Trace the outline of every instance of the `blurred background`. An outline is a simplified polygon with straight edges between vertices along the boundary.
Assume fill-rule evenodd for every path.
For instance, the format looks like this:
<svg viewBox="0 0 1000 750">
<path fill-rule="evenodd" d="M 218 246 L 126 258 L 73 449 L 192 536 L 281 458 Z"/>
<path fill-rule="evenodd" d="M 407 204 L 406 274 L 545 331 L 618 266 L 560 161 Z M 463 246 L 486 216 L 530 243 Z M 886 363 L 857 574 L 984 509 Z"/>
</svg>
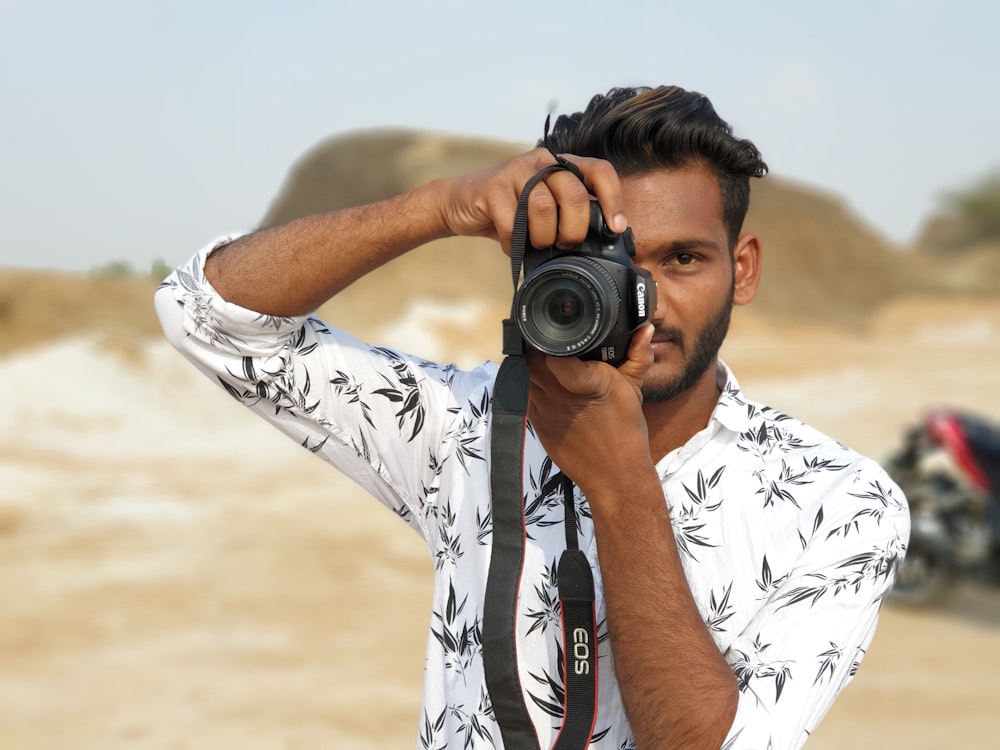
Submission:
<svg viewBox="0 0 1000 750">
<path fill-rule="evenodd" d="M 947 406 L 996 424 L 1000 419 L 1000 141 L 994 41 L 1000 10 L 975 1 L 879 0 L 824 9 L 781 1 L 757 8 L 743 3 L 400 3 L 0 2 L 0 544 L 0 748 L 412 748 L 417 730 L 431 568 L 427 553 L 398 520 L 306 452 L 259 423 L 172 352 L 160 338 L 150 296 L 167 271 L 219 235 L 383 197 L 432 179 L 490 166 L 533 145 L 549 112 L 572 112 L 611 86 L 674 83 L 706 93 L 740 136 L 755 140 L 772 173 L 754 186 L 748 226 L 765 241 L 765 279 L 755 305 L 738 311 L 723 354 L 751 395 L 808 422 L 887 464 L 932 408 Z M 999 691 L 992 673 L 1000 653 L 1000 590 L 989 575 L 960 575 L 940 583 L 926 602 L 890 601 L 862 669 L 809 743 L 810 748 L 994 748 Z M 414 252 L 358 283 L 321 311 L 363 337 L 465 365 L 499 355 L 499 323 L 510 298 L 507 260 L 485 241 L 449 240 Z M 983 531 L 989 486 L 948 475 L 967 561 Z"/>
</svg>

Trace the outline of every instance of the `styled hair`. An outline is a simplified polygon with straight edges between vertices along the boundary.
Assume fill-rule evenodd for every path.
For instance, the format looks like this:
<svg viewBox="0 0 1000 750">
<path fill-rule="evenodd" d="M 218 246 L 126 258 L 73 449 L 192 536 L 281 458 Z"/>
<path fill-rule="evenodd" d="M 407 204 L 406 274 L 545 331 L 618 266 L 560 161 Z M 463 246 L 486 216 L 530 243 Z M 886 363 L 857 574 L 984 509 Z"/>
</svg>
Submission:
<svg viewBox="0 0 1000 750">
<path fill-rule="evenodd" d="M 724 221 L 732 248 L 739 237 L 749 205 L 750 177 L 764 177 L 768 168 L 752 141 L 734 138 L 731 127 L 716 112 L 709 99 L 704 95 L 675 86 L 612 88 L 607 94 L 594 96 L 583 112 L 558 116 L 549 134 L 537 143 L 558 153 L 600 158 L 610 162 L 621 176 L 629 176 L 665 168 L 680 168 L 702 163 L 713 171 L 719 183 Z"/>
</svg>

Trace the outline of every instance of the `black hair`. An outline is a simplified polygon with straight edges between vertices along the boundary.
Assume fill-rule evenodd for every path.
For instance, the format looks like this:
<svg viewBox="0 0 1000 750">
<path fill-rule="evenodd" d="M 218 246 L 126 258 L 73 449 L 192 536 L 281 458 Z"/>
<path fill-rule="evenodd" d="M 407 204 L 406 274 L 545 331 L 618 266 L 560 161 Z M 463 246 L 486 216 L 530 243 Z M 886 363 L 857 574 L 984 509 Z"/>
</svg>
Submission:
<svg viewBox="0 0 1000 750">
<path fill-rule="evenodd" d="M 678 168 L 702 163 L 713 171 L 719 183 L 724 221 L 732 247 L 738 238 L 749 206 L 749 177 L 764 177 L 768 168 L 752 141 L 734 137 L 730 126 L 718 115 L 709 99 L 704 95 L 675 86 L 616 88 L 593 97 L 584 111 L 557 117 L 551 132 L 537 143 L 558 153 L 600 158 L 609 161 L 623 177 L 665 168 Z"/>
</svg>

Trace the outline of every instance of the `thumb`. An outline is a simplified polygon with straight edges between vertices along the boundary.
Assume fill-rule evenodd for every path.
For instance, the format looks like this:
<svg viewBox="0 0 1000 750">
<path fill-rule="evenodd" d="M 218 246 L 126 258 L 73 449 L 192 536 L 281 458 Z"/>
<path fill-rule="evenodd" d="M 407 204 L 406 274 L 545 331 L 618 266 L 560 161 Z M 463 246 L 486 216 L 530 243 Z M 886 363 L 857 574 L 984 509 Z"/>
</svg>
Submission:
<svg viewBox="0 0 1000 750">
<path fill-rule="evenodd" d="M 646 373 L 653 363 L 654 359 L 651 342 L 655 327 L 650 323 L 646 323 L 633 334 L 626 359 L 618 368 L 622 374 L 641 383 Z"/>
</svg>

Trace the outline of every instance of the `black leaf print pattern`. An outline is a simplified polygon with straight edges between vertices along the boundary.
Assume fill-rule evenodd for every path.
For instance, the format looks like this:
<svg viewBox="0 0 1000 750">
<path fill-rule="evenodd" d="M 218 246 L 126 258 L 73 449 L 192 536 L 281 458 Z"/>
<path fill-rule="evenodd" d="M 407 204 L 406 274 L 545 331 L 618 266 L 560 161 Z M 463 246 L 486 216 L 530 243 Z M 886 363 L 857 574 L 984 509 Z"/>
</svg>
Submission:
<svg viewBox="0 0 1000 750">
<path fill-rule="evenodd" d="M 419 734 L 420 750 L 447 750 L 448 744 L 448 737 L 441 737 L 446 723 L 447 709 L 445 709 L 432 721 L 425 709 L 422 725 Z M 440 744 L 438 744 L 440 738 Z"/>
<path fill-rule="evenodd" d="M 762 593 L 764 598 L 768 598 L 787 578 L 788 574 L 776 578 L 774 577 L 766 555 L 766 553 L 762 559 L 760 578 L 756 579 L 756 584 Z"/>
<path fill-rule="evenodd" d="M 767 422 L 761 422 L 756 429 L 752 429 L 741 436 L 739 449 L 754 453 L 758 458 L 764 458 L 769 454 L 774 441 L 771 430 Z"/>
<path fill-rule="evenodd" d="M 478 738 L 489 743 L 491 747 L 495 747 L 495 742 L 488 726 L 493 720 L 493 710 L 488 693 L 484 686 L 480 691 L 477 709 L 473 712 L 467 712 L 463 706 L 454 705 L 449 708 L 452 715 L 459 719 L 463 742 L 463 747 L 468 748 L 475 747 L 475 739 Z"/>
<path fill-rule="evenodd" d="M 474 410 L 471 419 L 464 415 L 458 420 L 445 435 L 445 439 L 454 441 L 456 448 L 454 453 L 467 475 L 471 474 L 469 461 L 486 461 L 483 452 L 483 436 L 482 431 L 483 415 Z"/>
<path fill-rule="evenodd" d="M 434 611 L 433 616 L 438 625 L 432 625 L 431 633 L 441 646 L 445 656 L 444 667 L 457 670 L 465 682 L 468 668 L 478 656 L 481 649 L 481 624 L 476 617 L 471 623 L 458 621 L 466 605 L 468 594 L 459 603 L 453 581 L 449 585 L 449 593 L 444 612 Z"/>
<path fill-rule="evenodd" d="M 435 566 L 439 571 L 446 565 L 454 566 L 463 555 L 461 539 L 455 528 L 457 519 L 449 501 L 443 505 L 438 516 L 438 524 L 439 542 L 435 555 Z"/>
<path fill-rule="evenodd" d="M 852 529 L 860 534 L 860 522 L 866 518 L 874 520 L 876 524 L 881 524 L 886 512 L 890 509 L 898 510 L 903 504 L 894 494 L 890 488 L 875 480 L 869 484 L 869 491 L 860 493 L 849 493 L 850 496 L 867 500 L 875 501 L 877 505 L 867 504 L 857 511 L 848 522 L 830 532 L 827 538 L 842 534 L 846 536 Z"/>
<path fill-rule="evenodd" d="M 412 372 L 409 365 L 394 351 L 380 347 L 371 347 L 372 351 L 376 352 L 390 360 L 393 373 L 396 379 L 395 385 L 384 373 L 380 375 L 390 386 L 373 390 L 374 394 L 382 396 L 394 403 L 401 404 L 399 409 L 395 414 L 400 431 L 410 421 L 410 435 L 408 441 L 412 442 L 421 431 L 425 420 L 425 406 L 420 396 L 419 382 Z"/>
<path fill-rule="evenodd" d="M 318 342 L 306 343 L 306 334 L 307 328 L 301 325 L 292 335 L 289 341 L 290 346 L 295 350 L 295 354 L 300 357 L 310 354 L 318 346 Z"/>
<path fill-rule="evenodd" d="M 722 503 L 721 497 L 713 501 L 710 492 L 718 485 L 724 474 L 725 466 L 720 466 L 707 478 L 701 469 L 697 472 L 695 484 L 693 488 L 687 484 L 682 484 L 689 502 L 681 502 L 679 507 L 672 508 L 671 520 L 677 545 L 681 554 L 697 562 L 693 547 L 717 547 L 702 531 L 708 523 L 702 517 L 704 513 L 710 513 L 719 509 Z"/>
<path fill-rule="evenodd" d="M 612 728 L 610 726 L 598 731 L 593 733 L 590 738 L 590 744 L 596 744 L 605 738 Z"/>
<path fill-rule="evenodd" d="M 858 655 L 857 657 L 852 663 L 849 672 L 850 677 L 854 677 L 858 670 L 860 666 L 861 660 L 865 654 L 865 650 L 859 647 L 857 651 Z"/>
<path fill-rule="evenodd" d="M 434 450 L 428 449 L 428 455 L 427 466 L 430 471 L 432 476 L 436 478 L 440 476 L 444 468 L 443 462 L 439 461 Z"/>
<path fill-rule="evenodd" d="M 548 689 L 542 697 L 529 690 L 529 695 L 533 702 L 547 714 L 555 718 L 562 719 L 565 708 L 565 694 L 563 668 L 563 651 L 561 643 L 556 640 L 556 661 L 558 672 L 557 676 L 553 676 L 546 670 L 542 670 L 542 674 L 529 673 L 532 678 Z"/>
<path fill-rule="evenodd" d="M 778 427 L 778 423 L 791 419 L 780 412 L 765 407 L 760 411 L 768 418 L 761 419 L 759 424 L 741 435 L 738 449 L 750 453 L 760 460 L 765 462 L 772 454 L 785 453 L 816 447 L 814 443 L 807 443 L 793 434 Z"/>
<path fill-rule="evenodd" d="M 534 473 L 529 473 L 529 485 L 535 498 L 529 501 L 526 497 L 525 520 L 528 529 L 527 533 L 529 538 L 535 538 L 531 531 L 532 527 L 544 528 L 564 523 L 564 502 L 561 489 L 561 474 L 554 472 L 555 468 L 552 460 L 547 457 L 542 461 L 537 477 Z"/>
<path fill-rule="evenodd" d="M 538 607 L 527 610 L 527 617 L 533 621 L 527 632 L 528 636 L 536 631 L 547 632 L 550 627 L 558 633 L 561 633 L 561 611 L 558 597 L 557 562 L 554 558 L 551 565 L 547 566 L 541 581 L 535 585 L 534 590 Z"/>
<path fill-rule="evenodd" d="M 714 503 L 709 503 L 709 490 L 715 487 L 722 477 L 725 470 L 725 466 L 720 466 L 707 481 L 703 473 L 700 469 L 697 474 L 696 489 L 694 490 L 685 484 L 684 487 L 689 499 L 704 510 L 709 511 L 717 510 L 721 505 L 721 499 Z"/>
<path fill-rule="evenodd" d="M 817 532 L 822 525 L 825 516 L 822 504 L 818 510 L 814 518 L 812 530 L 813 536 Z"/>
<path fill-rule="evenodd" d="M 842 571 L 841 575 L 834 576 L 821 573 L 813 573 L 809 576 L 818 583 L 813 586 L 798 586 L 782 596 L 786 601 L 782 604 L 782 608 L 795 604 L 808 601 L 814 606 L 828 593 L 834 597 L 846 591 L 858 594 L 865 582 L 872 583 L 880 579 L 887 583 L 895 564 L 896 556 L 884 550 L 877 549 L 867 552 L 858 554 L 839 563 L 835 569 Z"/>
<path fill-rule="evenodd" d="M 764 494 L 763 504 L 765 508 L 773 505 L 778 500 L 789 502 L 797 508 L 802 508 L 787 486 L 798 486 L 809 484 L 812 480 L 808 478 L 810 473 L 807 469 L 796 472 L 782 459 L 780 475 L 774 479 L 767 479 L 765 470 L 754 471 L 754 476 L 759 480 L 762 486 L 755 493 L 759 495 Z"/>
<path fill-rule="evenodd" d="M 315 454 L 321 452 L 323 448 L 327 443 L 328 437 L 324 437 L 322 440 L 311 446 L 308 438 L 304 439 L 301 445 L 304 448 Z"/>
<path fill-rule="evenodd" d="M 679 552 L 684 556 L 696 561 L 697 558 L 692 549 L 693 546 L 700 546 L 708 548 L 716 546 L 709 541 L 700 531 L 704 528 L 705 523 L 699 521 L 696 513 L 689 508 L 684 508 L 671 519 Z"/>
<path fill-rule="evenodd" d="M 528 481 L 531 492 L 535 494 L 544 494 L 549 492 L 556 485 L 552 484 L 555 477 L 553 473 L 555 467 L 551 459 L 547 455 L 542 459 L 537 472 L 529 471 Z"/>
<path fill-rule="evenodd" d="M 723 632 L 723 624 L 732 617 L 736 612 L 734 607 L 730 606 L 729 602 L 732 591 L 732 581 L 724 591 L 721 596 L 717 597 L 714 590 L 711 592 L 709 604 L 710 608 L 710 617 L 706 620 L 706 624 L 711 631 L 718 633 Z"/>
<path fill-rule="evenodd" d="M 762 644 L 759 634 L 754 640 L 752 644 L 754 650 L 751 656 L 740 650 L 735 651 L 737 658 L 732 667 L 741 691 L 746 693 L 752 682 L 759 680 L 773 680 L 774 687 L 775 703 L 779 701 L 786 684 L 792 676 L 790 665 L 792 661 L 784 660 L 765 661 L 764 652 L 771 648 L 771 644 Z"/>
<path fill-rule="evenodd" d="M 832 679 L 840 659 L 843 655 L 843 650 L 831 641 L 829 649 L 819 654 L 821 661 L 816 677 L 814 681 L 814 685 L 819 683 L 825 677 L 828 679 Z"/>
<path fill-rule="evenodd" d="M 362 416 L 369 425 L 376 428 L 371 412 L 371 408 L 369 404 L 361 399 L 362 386 L 349 375 L 341 371 L 337 370 L 334 377 L 329 381 L 333 386 L 333 390 L 335 394 L 347 397 L 346 403 L 351 404 L 357 404 L 360 409 Z"/>
<path fill-rule="evenodd" d="M 256 401 L 256 393 L 248 391 L 245 389 L 241 390 L 232 385 L 229 380 L 221 376 L 217 376 L 217 379 L 220 384 L 233 398 L 242 403 L 248 405 Z"/>
<path fill-rule="evenodd" d="M 488 539 L 492 534 L 492 512 L 490 508 L 486 508 L 484 512 L 482 507 L 477 505 L 476 513 L 477 535 L 477 545 L 484 546 L 489 543 Z"/>
<path fill-rule="evenodd" d="M 245 391 L 241 392 L 236 389 L 227 387 L 231 394 L 239 393 L 238 399 L 251 406 L 254 402 L 254 397 L 275 404 L 277 414 L 282 409 L 290 409 L 301 415 L 310 415 L 319 407 L 318 398 L 310 404 L 308 397 L 311 393 L 311 379 L 307 369 L 304 373 L 301 386 L 297 385 L 295 374 L 295 358 L 284 353 L 273 359 L 278 366 L 272 369 L 262 367 L 260 361 L 248 356 L 241 357 L 241 372 L 238 374 L 230 372 L 230 376 L 253 387 L 253 395 Z"/>
</svg>

